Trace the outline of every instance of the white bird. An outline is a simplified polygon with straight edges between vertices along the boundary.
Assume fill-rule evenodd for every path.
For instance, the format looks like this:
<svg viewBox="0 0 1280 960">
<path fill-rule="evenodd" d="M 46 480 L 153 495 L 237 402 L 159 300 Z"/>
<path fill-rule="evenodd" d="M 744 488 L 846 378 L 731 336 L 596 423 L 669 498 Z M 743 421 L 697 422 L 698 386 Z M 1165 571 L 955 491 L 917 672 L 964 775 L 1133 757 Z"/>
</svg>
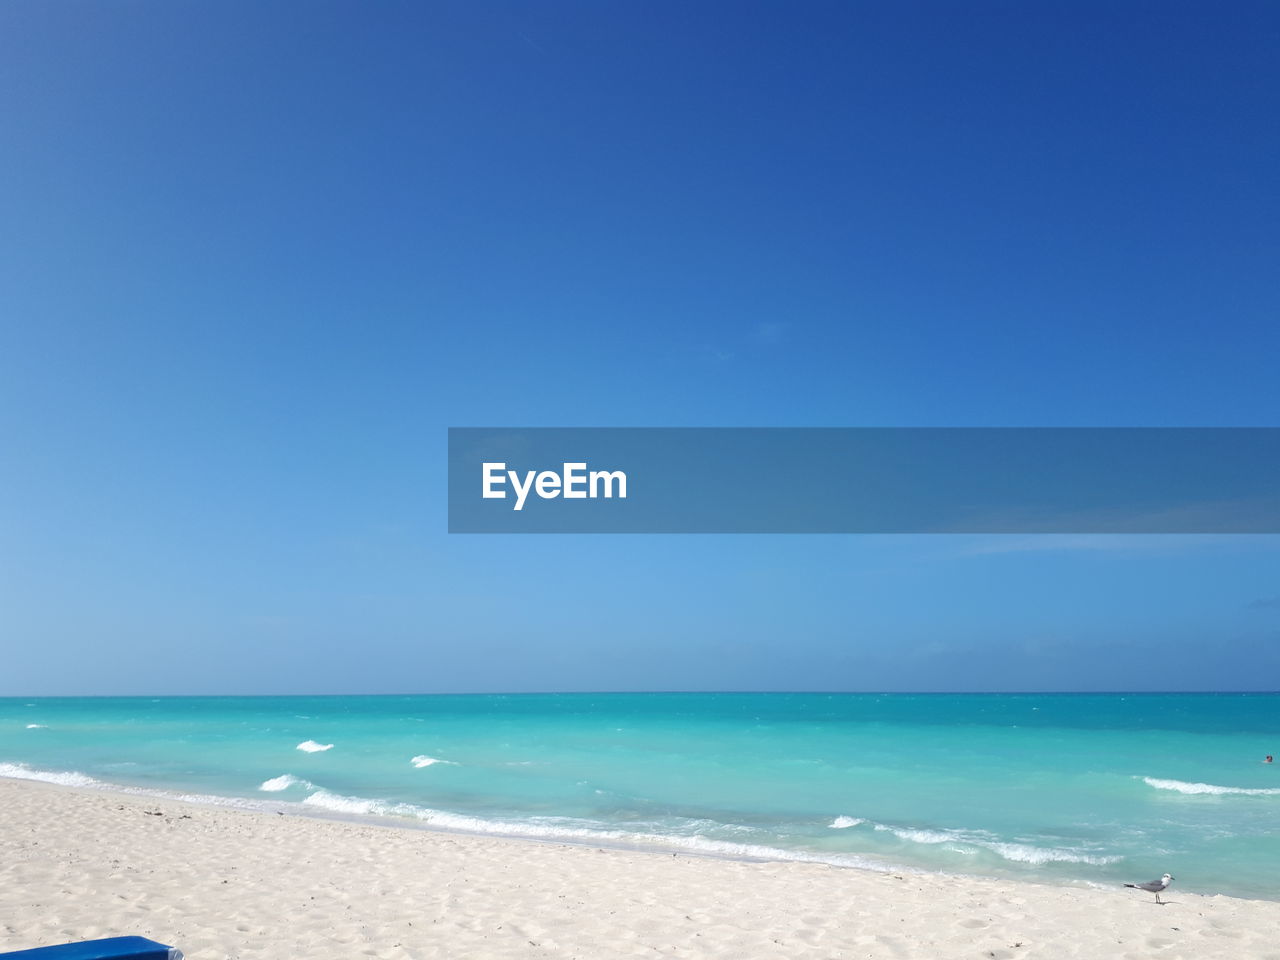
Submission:
<svg viewBox="0 0 1280 960">
<path fill-rule="evenodd" d="M 1160 897 L 1160 893 L 1166 889 L 1175 878 L 1166 873 L 1158 880 L 1136 884 L 1128 883 L 1124 884 L 1125 887 L 1139 889 L 1155 894 L 1155 899 L 1156 903 L 1162 903 Z"/>
</svg>

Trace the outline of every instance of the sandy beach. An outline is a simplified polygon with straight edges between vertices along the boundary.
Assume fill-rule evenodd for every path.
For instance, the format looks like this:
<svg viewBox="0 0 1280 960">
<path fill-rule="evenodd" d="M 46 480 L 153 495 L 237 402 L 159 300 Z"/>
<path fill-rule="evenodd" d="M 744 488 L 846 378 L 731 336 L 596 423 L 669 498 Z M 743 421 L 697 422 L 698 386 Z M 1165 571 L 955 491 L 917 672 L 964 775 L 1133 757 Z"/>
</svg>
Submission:
<svg viewBox="0 0 1280 960">
<path fill-rule="evenodd" d="M 578 957 L 1016 958 L 1111 957 L 1280 958 L 1280 903 L 1169 891 L 1165 907 L 1143 893 L 910 874 L 890 875 L 811 864 L 743 862 L 455 834 L 241 810 L 13 780 L 0 780 L 0 949 L 12 950 L 78 939 L 138 933 L 180 947 L 190 958 L 281 958 Z"/>
</svg>

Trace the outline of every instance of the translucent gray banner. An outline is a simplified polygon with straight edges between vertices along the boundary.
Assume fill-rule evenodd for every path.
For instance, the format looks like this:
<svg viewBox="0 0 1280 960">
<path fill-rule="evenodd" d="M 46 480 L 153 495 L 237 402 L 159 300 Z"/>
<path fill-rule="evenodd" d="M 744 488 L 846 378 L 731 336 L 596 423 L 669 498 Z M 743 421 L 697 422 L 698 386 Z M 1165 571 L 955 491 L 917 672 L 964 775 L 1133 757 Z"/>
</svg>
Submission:
<svg viewBox="0 0 1280 960">
<path fill-rule="evenodd" d="M 1280 533 L 1280 428 L 450 428 L 449 433 L 449 531 L 459 533 Z"/>
</svg>

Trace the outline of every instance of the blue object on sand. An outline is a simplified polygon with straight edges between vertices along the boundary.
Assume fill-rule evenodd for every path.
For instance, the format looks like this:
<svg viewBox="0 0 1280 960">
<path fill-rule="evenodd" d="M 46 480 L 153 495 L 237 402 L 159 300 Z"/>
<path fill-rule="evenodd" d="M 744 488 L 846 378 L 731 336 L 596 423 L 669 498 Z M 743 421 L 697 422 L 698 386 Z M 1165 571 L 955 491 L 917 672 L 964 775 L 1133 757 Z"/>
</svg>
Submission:
<svg viewBox="0 0 1280 960">
<path fill-rule="evenodd" d="M 2 960 L 182 960 L 182 951 L 136 935 L 48 946 L 0 954 Z"/>
</svg>

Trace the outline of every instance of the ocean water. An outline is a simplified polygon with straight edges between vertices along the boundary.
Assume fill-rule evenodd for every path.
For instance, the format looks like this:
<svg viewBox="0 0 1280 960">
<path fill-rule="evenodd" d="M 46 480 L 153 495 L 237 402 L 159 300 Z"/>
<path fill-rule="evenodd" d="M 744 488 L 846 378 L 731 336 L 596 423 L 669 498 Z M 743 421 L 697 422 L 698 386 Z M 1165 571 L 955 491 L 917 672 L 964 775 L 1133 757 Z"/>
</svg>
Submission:
<svg viewBox="0 0 1280 960">
<path fill-rule="evenodd" d="M 1178 889 L 1280 900 L 1280 766 L 1261 763 L 1265 753 L 1280 754 L 1280 694 L 979 695 L 765 694 L 549 694 L 545 695 L 0 699 L 0 774 L 83 786 L 151 791 L 255 808 L 385 818 L 436 828 L 738 857 L 807 860 L 888 870 L 918 870 L 1105 885 L 1175 874 Z"/>
</svg>

